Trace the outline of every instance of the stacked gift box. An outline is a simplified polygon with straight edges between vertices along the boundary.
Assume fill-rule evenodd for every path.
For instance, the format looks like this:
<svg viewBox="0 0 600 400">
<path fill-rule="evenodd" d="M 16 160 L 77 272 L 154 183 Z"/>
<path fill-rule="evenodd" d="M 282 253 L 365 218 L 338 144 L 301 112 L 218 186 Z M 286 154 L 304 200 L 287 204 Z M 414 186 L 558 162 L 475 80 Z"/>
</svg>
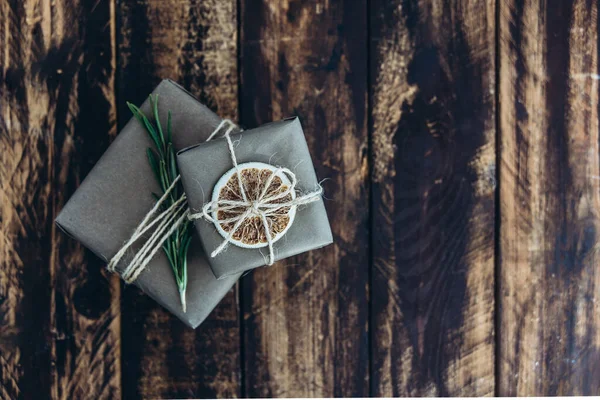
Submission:
<svg viewBox="0 0 600 400">
<path fill-rule="evenodd" d="M 290 118 L 245 131 L 215 114 L 184 89 L 170 80 L 163 80 L 141 108 L 131 107 L 135 114 L 94 167 L 64 207 L 56 220 L 58 226 L 101 258 L 127 281 L 135 285 L 193 329 L 200 325 L 244 272 L 304 252 L 322 247 L 333 241 L 318 182 L 299 118 Z M 177 271 L 173 264 L 183 266 L 185 271 Z"/>
</svg>

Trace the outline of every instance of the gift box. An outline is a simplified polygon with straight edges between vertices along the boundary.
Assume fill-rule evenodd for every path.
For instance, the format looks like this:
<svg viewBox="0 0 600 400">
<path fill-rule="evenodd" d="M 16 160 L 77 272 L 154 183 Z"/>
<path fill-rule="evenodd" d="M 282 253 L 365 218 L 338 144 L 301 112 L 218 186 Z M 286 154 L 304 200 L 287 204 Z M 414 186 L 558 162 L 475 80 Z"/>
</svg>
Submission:
<svg viewBox="0 0 600 400">
<path fill-rule="evenodd" d="M 151 193 L 159 193 L 159 187 L 149 163 L 146 151 L 152 146 L 152 142 L 142 124 L 132 118 L 87 176 L 56 218 L 56 223 L 60 228 L 107 262 L 117 253 L 156 202 Z M 211 270 L 198 238 L 194 233 L 187 258 L 187 312 L 183 311 L 173 272 L 163 251 L 159 251 L 149 264 L 134 282 L 139 288 L 192 328 L 197 327 L 208 315 L 239 278 L 239 274 L 232 274 L 222 280 L 217 280 Z M 167 120 L 167 110 L 172 112 L 173 145 L 179 149 L 204 141 L 221 121 L 219 117 L 200 103 L 189 93 L 172 81 L 163 80 L 153 92 L 158 98 L 160 120 Z M 116 267 L 116 271 L 121 272 L 134 253 L 130 253 Z M 140 109 L 146 114 L 151 115 L 150 103 L 146 101 Z M 142 245 L 137 243 L 132 250 Z"/>
<path fill-rule="evenodd" d="M 228 139 L 222 137 L 181 150 L 176 157 L 191 212 L 199 214 L 204 210 L 209 217 L 194 222 L 207 256 L 213 272 L 218 279 L 227 279 L 240 273 L 288 257 L 325 246 L 332 243 L 332 234 L 321 194 L 319 184 L 300 122 L 298 118 L 291 118 L 232 135 Z M 244 221 L 235 228 L 246 208 L 239 206 L 242 197 L 237 178 L 239 172 L 244 181 L 241 185 L 247 193 L 247 204 L 254 204 L 259 197 L 268 198 L 273 204 L 263 203 L 262 208 L 267 216 L 264 221 L 259 213 L 253 214 L 249 207 Z M 218 201 L 225 206 L 217 212 L 206 204 Z M 296 190 L 284 192 L 291 184 L 296 181 Z M 272 244 L 270 248 L 266 237 L 268 225 Z M 232 154 L 239 169 L 233 168 Z M 220 247 L 224 247 L 215 256 L 214 251 Z M 271 261 L 271 248 L 275 257 Z M 281 203 L 288 206 L 277 208 Z M 231 233 L 237 228 L 235 235 Z"/>
</svg>

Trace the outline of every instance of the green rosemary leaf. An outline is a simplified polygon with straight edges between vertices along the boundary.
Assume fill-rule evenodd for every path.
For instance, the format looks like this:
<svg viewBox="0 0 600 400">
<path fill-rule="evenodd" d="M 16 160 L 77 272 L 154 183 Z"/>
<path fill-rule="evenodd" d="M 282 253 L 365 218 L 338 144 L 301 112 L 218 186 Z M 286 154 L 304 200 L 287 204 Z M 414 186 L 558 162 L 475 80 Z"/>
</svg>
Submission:
<svg viewBox="0 0 600 400">
<path fill-rule="evenodd" d="M 170 256 L 171 248 L 171 242 L 169 241 L 165 241 L 162 246 L 163 249 L 166 254 L 167 252 L 167 257 L 169 258 L 170 264 L 173 264 Z"/>
<path fill-rule="evenodd" d="M 178 229 L 173 233 L 172 238 L 173 236 L 173 241 L 178 249 L 180 249 L 180 245 L 181 241 L 178 233 L 179 229 Z"/>
<path fill-rule="evenodd" d="M 185 312 L 186 308 L 186 301 L 185 297 L 187 286 L 188 279 L 187 272 L 187 258 L 185 255 L 187 254 L 192 237 L 193 236 L 189 235 L 188 236 L 182 247 L 180 251 L 181 251 L 183 262 L 181 281 L 179 284 L 180 297 L 184 312 Z"/>
<path fill-rule="evenodd" d="M 159 138 L 161 142 L 163 148 L 167 146 L 165 140 L 164 135 L 160 121 L 158 111 L 158 95 L 152 96 L 151 94 L 149 97 L 154 116 L 155 122 L 158 129 Z"/>
<path fill-rule="evenodd" d="M 180 251 L 182 256 L 186 255 L 189 249 L 190 244 L 192 239 L 192 236 L 188 236 L 183 244 L 183 245 Z M 182 269 L 183 274 L 182 276 L 182 280 L 186 285 L 187 283 L 187 261 L 186 257 L 183 257 L 183 262 L 186 267 Z M 185 291 L 185 286 L 184 289 Z"/>
<path fill-rule="evenodd" d="M 166 169 L 166 163 L 165 161 L 161 159 L 159 163 L 160 177 L 160 184 L 162 185 L 163 193 L 165 193 L 170 185 L 168 175 Z"/>
<path fill-rule="evenodd" d="M 127 103 L 133 115 L 146 130 L 156 148 L 147 150 L 147 158 L 156 179 L 164 194 L 177 178 L 179 174 L 175 158 L 175 152 L 172 142 L 172 133 L 171 112 L 168 110 L 166 137 L 159 119 L 158 108 L 158 96 L 151 96 L 150 99 L 153 116 L 156 124 L 156 128 L 139 108 L 131 103 Z M 187 286 L 187 255 L 192 235 L 192 225 L 186 220 L 163 244 L 162 248 L 173 271 L 180 295 L 182 307 L 185 313 L 186 309 L 185 293 Z M 174 188 L 163 204 L 163 209 L 168 208 L 179 199 L 179 193 L 183 192 L 180 182 Z M 163 196 L 152 192 L 153 198 L 157 201 Z"/>
<path fill-rule="evenodd" d="M 155 144 L 157 148 L 156 149 L 161 156 L 163 155 L 163 149 L 162 142 L 158 136 L 158 135 L 152 124 L 141 110 L 136 106 L 128 102 L 130 108 L 136 117 L 145 127 L 151 138 Z"/>
<path fill-rule="evenodd" d="M 138 107 L 131 103 L 127 102 L 126 104 L 136 119 L 143 125 L 144 125 L 143 119 L 140 111 Z"/>
<path fill-rule="evenodd" d="M 163 245 L 163 250 L 167 257 L 170 265 L 171 266 L 176 278 L 177 278 L 178 273 L 176 266 L 176 264 L 173 258 L 171 253 L 170 246 L 166 243 L 164 244 Z"/>
<path fill-rule="evenodd" d="M 172 242 L 167 241 L 165 246 L 163 244 L 163 250 L 167 256 L 175 277 L 178 288 L 181 284 L 181 270 L 179 267 L 180 264 L 177 257 L 177 252 L 174 247 Z"/>
<path fill-rule="evenodd" d="M 183 242 L 183 240 L 182 240 L 186 232 L 186 230 L 187 220 L 183 225 L 181 229 L 180 229 L 176 232 L 178 237 L 178 241 L 181 242 Z"/>
<path fill-rule="evenodd" d="M 179 243 L 176 242 L 178 241 L 171 240 L 172 248 L 172 257 L 174 260 L 176 265 L 180 265 L 181 264 L 180 260 L 181 256 L 179 252 L 180 248 L 181 248 Z M 178 278 L 181 274 L 181 271 L 178 271 L 177 276 L 178 274 Z"/>
<path fill-rule="evenodd" d="M 185 254 L 187 254 L 188 249 L 191 242 L 192 238 L 193 237 L 189 236 L 185 238 L 185 240 L 180 248 L 180 256 L 182 256 Z"/>
<path fill-rule="evenodd" d="M 167 150 L 167 154 L 169 154 L 170 165 L 171 175 L 171 180 L 175 180 L 177 177 L 177 173 L 178 171 L 176 163 L 176 157 L 172 144 L 170 142 Z"/>
<path fill-rule="evenodd" d="M 183 269 L 182 283 L 180 289 L 180 291 L 181 289 L 184 293 L 187 287 L 187 283 L 188 279 L 187 274 L 187 266 L 186 264 L 186 268 Z M 187 261 L 184 262 L 187 264 Z"/>
<path fill-rule="evenodd" d="M 176 175 L 174 179 L 173 177 L 171 167 L 171 160 L 172 156 L 170 151 L 169 150 L 170 146 L 173 144 L 169 144 L 165 153 L 165 167 L 166 181 L 172 183 L 176 177 Z M 178 198 L 179 193 L 178 192 L 178 185 L 176 185 L 171 192 L 170 196 L 172 200 L 172 201 L 176 201 Z"/>
<path fill-rule="evenodd" d="M 170 143 L 172 142 L 172 115 L 170 110 L 168 111 L 167 122 L 167 142 Z"/>
<path fill-rule="evenodd" d="M 147 155 L 149 163 L 157 181 L 160 181 L 160 172 L 156 154 L 155 153 L 152 149 L 148 148 L 147 151 Z"/>
</svg>

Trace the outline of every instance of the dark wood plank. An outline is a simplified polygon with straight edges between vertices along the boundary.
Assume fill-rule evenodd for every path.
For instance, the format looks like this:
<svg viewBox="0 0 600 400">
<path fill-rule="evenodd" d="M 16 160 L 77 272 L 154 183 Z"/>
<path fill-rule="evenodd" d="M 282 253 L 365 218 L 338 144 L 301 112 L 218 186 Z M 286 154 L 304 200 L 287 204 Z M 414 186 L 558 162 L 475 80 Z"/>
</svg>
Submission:
<svg viewBox="0 0 600 400">
<path fill-rule="evenodd" d="M 370 61 L 372 100 L 373 269 L 372 274 L 372 396 L 480 396 L 494 394 L 494 225 L 495 201 L 494 2 L 490 0 L 463 1 L 459 0 L 386 1 L 376 0 L 371 3 L 371 25 L 372 35 Z"/>
<path fill-rule="evenodd" d="M 44 2 L 25 0 L 2 0 L 0 6 L 0 216 L 0 398 L 118 398 L 120 394 L 120 322 L 119 307 L 120 289 L 118 278 L 108 276 L 97 258 L 56 228 L 53 221 L 61 207 L 107 146 L 116 129 L 116 114 L 114 94 L 114 66 L 115 62 L 114 11 L 112 3 L 71 0 Z"/>
<path fill-rule="evenodd" d="M 242 121 L 248 128 L 296 114 L 301 118 L 319 177 L 325 178 L 326 203 L 335 238 L 335 245 L 284 261 L 272 267 L 259 269 L 243 279 L 245 394 L 251 397 L 291 396 L 296 397 L 368 396 L 368 228 L 367 75 L 366 2 L 318 1 L 271 2 L 267 1 L 241 1 L 242 64 L 241 109 Z"/>
<path fill-rule="evenodd" d="M 131 117 L 124 101 L 142 102 L 162 78 L 172 78 L 180 83 L 221 116 L 237 120 L 237 8 L 235 0 L 141 0 L 133 2 L 121 2 L 118 10 L 119 50 L 118 100 L 120 115 L 119 124 L 124 124 Z M 236 289 L 231 291 L 206 321 L 195 331 L 188 328 L 134 287 L 127 287 L 123 294 L 123 392 L 125 398 L 236 397 L 240 395 L 240 333 Z"/>
<path fill-rule="evenodd" d="M 500 2 L 500 130 L 501 134 L 500 209 L 499 383 L 499 393 L 504 396 L 583 395 L 600 395 L 600 280 L 598 241 L 600 198 L 598 104 L 598 2 L 578 0 L 553 2 L 519 1 Z"/>
</svg>

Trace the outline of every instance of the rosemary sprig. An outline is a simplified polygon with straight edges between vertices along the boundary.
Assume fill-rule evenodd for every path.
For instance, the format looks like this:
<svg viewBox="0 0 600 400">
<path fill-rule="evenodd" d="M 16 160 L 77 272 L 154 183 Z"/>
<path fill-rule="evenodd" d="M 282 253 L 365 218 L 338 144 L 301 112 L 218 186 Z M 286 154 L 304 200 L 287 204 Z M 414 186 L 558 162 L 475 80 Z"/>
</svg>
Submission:
<svg viewBox="0 0 600 400">
<path fill-rule="evenodd" d="M 162 191 L 160 195 L 152 193 L 156 200 L 163 196 L 179 174 L 175 157 L 175 151 L 172 143 L 171 112 L 168 110 L 166 133 L 163 129 L 158 114 L 158 95 L 150 95 L 149 100 L 151 105 L 154 123 L 135 105 L 127 102 L 129 109 L 146 130 L 156 148 L 147 148 L 147 154 L 148 160 L 157 181 Z M 171 266 L 178 286 L 182 308 L 186 312 L 187 265 L 187 255 L 192 236 L 192 226 L 187 218 L 163 244 L 163 250 L 167 257 Z M 179 182 L 173 189 L 163 204 L 164 209 L 170 207 L 179 197 L 183 190 Z"/>
</svg>

